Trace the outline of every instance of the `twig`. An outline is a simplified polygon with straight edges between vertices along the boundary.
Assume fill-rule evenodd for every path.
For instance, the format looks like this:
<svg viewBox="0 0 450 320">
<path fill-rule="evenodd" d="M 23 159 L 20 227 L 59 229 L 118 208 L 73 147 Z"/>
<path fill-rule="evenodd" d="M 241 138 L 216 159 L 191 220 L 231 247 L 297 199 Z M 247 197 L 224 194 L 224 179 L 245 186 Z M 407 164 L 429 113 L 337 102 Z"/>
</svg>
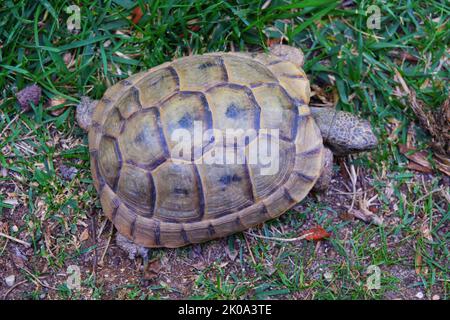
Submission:
<svg viewBox="0 0 450 320">
<path fill-rule="evenodd" d="M 110 221 L 107 219 L 105 219 L 99 230 L 97 234 L 97 240 L 99 240 L 106 226 L 106 224 Z"/>
<path fill-rule="evenodd" d="M 26 283 L 27 281 L 28 280 L 24 280 L 20 282 L 19 282 L 14 285 L 4 294 L 3 299 L 4 300 L 6 300 L 7 296 L 16 288 L 21 285 Z"/>
<path fill-rule="evenodd" d="M 248 250 L 252 260 L 255 265 L 256 265 L 256 261 L 253 254 L 247 238 L 246 235 L 246 233 L 244 233 L 244 237 L 247 247 Z"/>
<path fill-rule="evenodd" d="M 27 242 L 11 236 L 3 233 L 1 232 L 0 231 L 0 236 L 8 239 L 19 243 L 26 246 L 27 247 L 31 247 L 31 244 Z"/>
<path fill-rule="evenodd" d="M 344 161 L 344 166 L 351 180 L 352 186 L 352 202 L 350 208 L 350 210 L 352 210 L 356 201 L 356 192 L 357 192 L 356 188 L 357 178 L 357 174 L 355 171 L 354 165 L 351 165 L 349 170 L 345 162 Z"/>
<path fill-rule="evenodd" d="M 307 237 L 313 234 L 312 232 L 307 233 L 299 237 L 293 238 L 286 238 L 270 237 L 259 235 L 252 233 L 248 232 L 244 232 L 244 233 L 253 237 L 270 240 L 277 241 L 289 242 L 293 242 L 305 239 Z"/>
<path fill-rule="evenodd" d="M 23 270 L 34 279 L 37 283 L 43 287 L 54 290 L 58 290 L 56 288 L 49 285 L 44 284 L 40 279 L 40 278 L 33 274 L 25 268 L 20 268 Z M 36 284 L 32 279 L 31 281 L 36 285 Z"/>
<path fill-rule="evenodd" d="M 103 265 L 104 262 L 103 261 L 110 244 L 112 237 L 114 229 L 115 228 L 111 228 L 110 234 L 106 245 L 104 250 L 100 258 L 99 264 L 102 265 Z"/>
<path fill-rule="evenodd" d="M 429 192 L 428 192 L 424 195 L 417 199 L 414 203 L 415 206 L 418 202 L 419 202 L 426 198 L 430 195 L 440 191 L 444 191 L 443 190 L 442 186 L 441 188 L 435 189 Z"/>
<path fill-rule="evenodd" d="M 96 215 L 94 209 L 91 209 L 90 213 L 92 221 L 92 237 L 95 242 L 94 245 L 94 249 L 93 266 L 93 270 L 92 270 L 94 277 L 94 283 L 96 280 L 97 271 L 98 257 L 98 252 L 97 248 L 98 244 L 97 234 L 97 224 Z"/>
<path fill-rule="evenodd" d="M 3 135 L 5 132 L 11 125 L 13 123 L 17 120 L 20 115 L 24 113 L 23 109 L 20 113 L 16 114 L 16 115 L 5 127 L 0 134 L 0 137 L 3 136 Z"/>
</svg>

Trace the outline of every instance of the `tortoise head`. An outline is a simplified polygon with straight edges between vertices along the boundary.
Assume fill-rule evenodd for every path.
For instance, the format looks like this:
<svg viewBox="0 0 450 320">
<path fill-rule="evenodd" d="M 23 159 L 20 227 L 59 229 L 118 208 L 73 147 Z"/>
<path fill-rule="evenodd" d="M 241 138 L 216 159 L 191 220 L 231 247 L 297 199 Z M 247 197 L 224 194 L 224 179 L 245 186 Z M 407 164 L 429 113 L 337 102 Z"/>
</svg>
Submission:
<svg viewBox="0 0 450 320">
<path fill-rule="evenodd" d="M 372 130 L 369 122 L 348 112 L 342 111 L 338 111 L 332 108 L 322 108 L 310 107 L 311 111 L 314 118 L 321 131 L 325 144 L 332 150 L 334 154 L 341 156 L 353 153 L 361 152 L 373 149 L 377 146 L 378 141 Z"/>
</svg>

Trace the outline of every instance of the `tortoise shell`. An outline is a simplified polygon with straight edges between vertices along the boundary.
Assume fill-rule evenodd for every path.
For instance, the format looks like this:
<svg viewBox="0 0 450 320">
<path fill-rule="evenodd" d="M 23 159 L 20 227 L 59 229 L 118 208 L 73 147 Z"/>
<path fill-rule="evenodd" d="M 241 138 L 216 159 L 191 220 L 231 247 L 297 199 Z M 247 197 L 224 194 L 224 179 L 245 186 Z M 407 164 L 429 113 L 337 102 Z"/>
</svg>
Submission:
<svg viewBox="0 0 450 320">
<path fill-rule="evenodd" d="M 308 80 L 303 70 L 291 63 L 267 54 L 249 55 L 237 53 L 214 53 L 182 58 L 134 75 L 109 88 L 95 109 L 89 135 L 89 146 L 93 179 L 104 213 L 113 223 L 119 232 L 136 243 L 148 247 L 176 247 L 205 241 L 238 232 L 279 216 L 305 197 L 313 186 L 321 171 L 324 151 L 321 134 L 308 108 L 310 92 Z M 196 149 L 189 158 L 177 159 L 173 151 L 177 146 L 171 139 L 178 128 L 193 133 L 196 121 L 201 134 L 212 130 L 223 133 L 227 128 L 242 129 L 254 129 L 256 135 L 245 138 L 245 144 L 233 145 L 233 150 L 240 150 L 244 160 L 234 164 L 212 163 L 205 160 L 216 153 L 221 146 L 214 136 Z M 262 163 L 249 161 L 249 147 L 271 140 L 273 128 L 279 132 L 276 146 L 279 152 L 277 173 L 261 174 Z"/>
</svg>

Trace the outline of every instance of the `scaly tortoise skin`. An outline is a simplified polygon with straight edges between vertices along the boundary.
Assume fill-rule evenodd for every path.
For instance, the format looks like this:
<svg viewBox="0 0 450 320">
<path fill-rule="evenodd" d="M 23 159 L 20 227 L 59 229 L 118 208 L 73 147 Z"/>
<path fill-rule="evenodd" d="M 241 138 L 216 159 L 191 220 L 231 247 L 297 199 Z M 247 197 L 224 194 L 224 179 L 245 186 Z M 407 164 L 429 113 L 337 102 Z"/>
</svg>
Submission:
<svg viewBox="0 0 450 320">
<path fill-rule="evenodd" d="M 292 63 L 268 54 L 215 53 L 181 58 L 135 75 L 109 88 L 95 108 L 89 132 L 89 145 L 93 181 L 98 192 L 104 213 L 113 223 L 120 233 L 137 244 L 147 247 L 177 247 L 221 237 L 238 232 L 279 216 L 304 198 L 315 184 L 323 168 L 325 150 L 321 132 L 308 106 L 310 95 L 309 82 L 303 70 Z M 214 165 L 199 163 L 199 158 L 183 163 L 170 158 L 174 143 L 169 138 L 175 129 L 182 128 L 192 132 L 194 121 L 202 121 L 204 130 L 213 128 L 220 129 L 232 128 L 279 129 L 280 170 L 274 175 L 261 175 L 257 164 Z M 200 157 L 208 157 L 214 148 L 212 142 L 201 152 Z M 317 118 L 323 125 L 331 126 L 333 119 L 326 116 Z M 256 143 L 266 137 L 261 134 L 249 143 Z M 349 139 L 347 132 L 343 138 Z"/>
</svg>

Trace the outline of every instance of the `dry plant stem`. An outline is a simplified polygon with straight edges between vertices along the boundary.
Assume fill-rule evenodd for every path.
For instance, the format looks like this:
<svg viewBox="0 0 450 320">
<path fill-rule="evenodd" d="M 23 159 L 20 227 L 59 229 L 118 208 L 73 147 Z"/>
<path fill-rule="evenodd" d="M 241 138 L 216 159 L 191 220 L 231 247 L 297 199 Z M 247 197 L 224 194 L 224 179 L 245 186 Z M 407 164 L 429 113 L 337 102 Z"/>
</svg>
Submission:
<svg viewBox="0 0 450 320">
<path fill-rule="evenodd" d="M 20 268 L 23 270 L 32 278 L 35 280 L 33 281 L 32 279 L 31 281 L 36 284 L 34 285 L 39 285 L 46 288 L 54 290 L 58 290 L 57 289 L 51 286 L 44 284 L 40 279 L 25 268 Z"/>
<path fill-rule="evenodd" d="M 356 196 L 357 190 L 356 192 L 357 176 L 358 176 L 356 171 L 355 170 L 354 165 L 351 165 L 349 170 L 345 162 L 344 161 L 344 166 L 351 180 L 352 186 L 352 202 L 349 210 L 352 210 L 356 201 Z"/>
<path fill-rule="evenodd" d="M 243 232 L 246 234 L 253 237 L 269 240 L 275 241 L 292 242 L 303 240 L 307 237 L 313 234 L 312 232 L 307 233 L 299 237 L 293 238 L 286 238 L 270 237 L 259 235 L 253 233 L 247 232 Z"/>
<path fill-rule="evenodd" d="M 97 230 L 97 221 L 95 212 L 92 208 L 90 213 L 92 221 L 92 233 L 93 233 L 92 237 L 94 240 L 95 241 L 94 246 L 94 251 L 93 266 L 93 270 L 92 270 L 94 277 L 94 281 L 96 281 L 97 270 L 98 258 L 98 250 L 97 245 L 98 247 Z"/>
<path fill-rule="evenodd" d="M 0 233 L 0 237 L 3 237 L 16 242 L 21 244 L 27 247 L 31 247 L 31 244 L 27 242 L 16 238 L 8 235 L 1 232 Z"/>
<path fill-rule="evenodd" d="M 100 259 L 99 264 L 102 265 L 104 264 L 104 258 L 106 255 L 108 249 L 110 245 L 113 234 L 114 229 L 112 227 L 108 238 L 108 239 L 107 243 L 103 252 Z"/>
<path fill-rule="evenodd" d="M 13 286 L 4 294 L 3 298 L 5 301 L 7 297 L 13 290 L 21 285 L 26 283 L 27 281 L 28 280 L 24 280 L 22 281 L 17 283 Z"/>
<path fill-rule="evenodd" d="M 5 132 L 11 125 L 12 124 L 18 119 L 20 115 L 24 113 L 24 111 L 19 112 L 21 113 L 16 114 L 16 115 L 5 127 L 0 134 L 0 137 L 2 137 Z"/>
<path fill-rule="evenodd" d="M 244 237 L 246 244 L 248 250 L 252 260 L 255 265 L 256 265 L 256 261 L 253 254 L 247 238 L 246 233 L 244 233 Z"/>
</svg>

